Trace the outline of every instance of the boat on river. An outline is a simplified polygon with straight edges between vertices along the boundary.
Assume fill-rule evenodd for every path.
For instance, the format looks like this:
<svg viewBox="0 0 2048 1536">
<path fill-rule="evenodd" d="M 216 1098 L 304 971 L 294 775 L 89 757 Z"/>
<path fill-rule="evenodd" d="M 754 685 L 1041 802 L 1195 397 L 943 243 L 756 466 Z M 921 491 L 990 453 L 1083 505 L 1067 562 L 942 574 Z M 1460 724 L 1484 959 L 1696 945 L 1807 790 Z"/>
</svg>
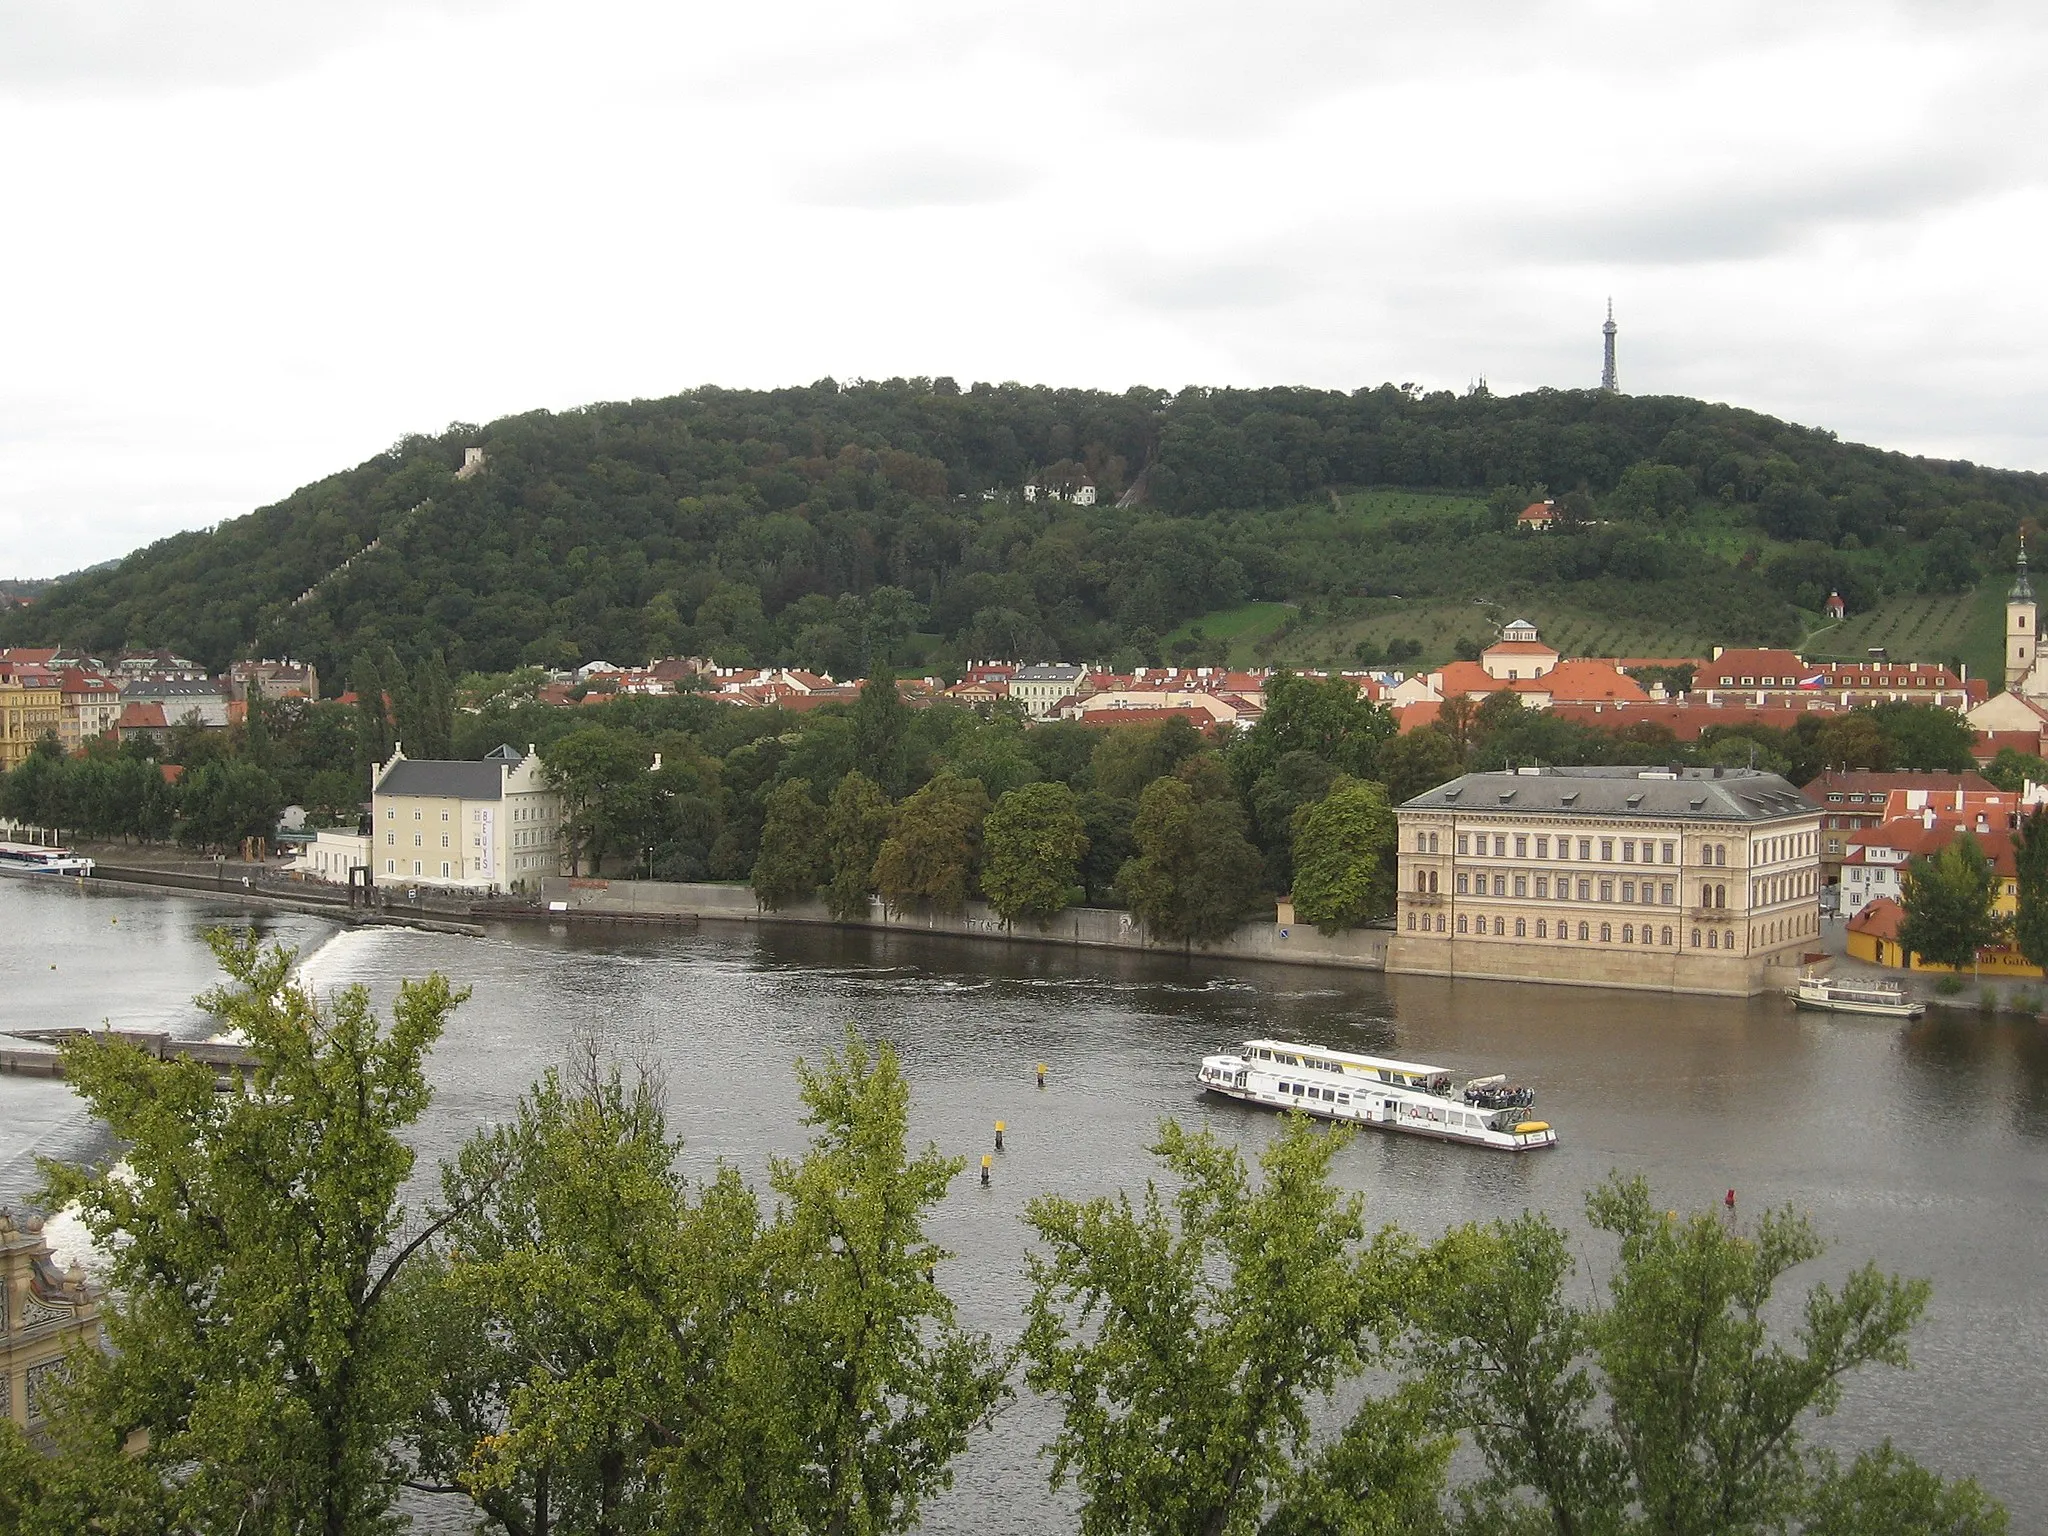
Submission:
<svg viewBox="0 0 2048 1536">
<path fill-rule="evenodd" d="M 1924 1014 L 1926 1005 L 1906 994 L 1900 982 L 1890 980 L 1839 982 L 1825 976 L 1803 976 L 1787 994 L 1799 1009 L 1847 1013 L 1916 1020 Z"/>
<path fill-rule="evenodd" d="M 1205 1056 L 1198 1079 L 1207 1091 L 1265 1107 L 1295 1110 L 1321 1118 L 1515 1152 L 1555 1146 L 1558 1133 L 1546 1122 L 1532 1117 L 1533 1092 L 1496 1075 L 1459 1080 L 1447 1068 L 1339 1051 L 1320 1045 L 1264 1039 L 1246 1040 L 1238 1053 Z"/>
<path fill-rule="evenodd" d="M 94 867 L 94 860 L 74 854 L 66 848 L 6 842 L 0 842 L 0 873 L 25 874 L 90 875 Z"/>
</svg>

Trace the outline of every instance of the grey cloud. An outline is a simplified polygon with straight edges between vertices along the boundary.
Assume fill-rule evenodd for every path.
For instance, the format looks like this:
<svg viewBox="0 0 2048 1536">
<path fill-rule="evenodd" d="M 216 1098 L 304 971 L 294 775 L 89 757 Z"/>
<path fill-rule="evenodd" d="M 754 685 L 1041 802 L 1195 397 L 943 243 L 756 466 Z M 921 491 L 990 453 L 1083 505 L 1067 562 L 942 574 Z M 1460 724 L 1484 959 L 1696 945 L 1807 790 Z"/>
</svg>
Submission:
<svg viewBox="0 0 2048 1536">
<path fill-rule="evenodd" d="M 886 211 L 926 207 L 962 206 L 1003 201 L 1026 190 L 1036 177 L 1027 167 L 1006 159 L 931 149 L 892 151 L 807 169 L 796 177 L 791 190 L 797 202 L 812 206 Z"/>
<path fill-rule="evenodd" d="M 0 7 L 0 91 L 17 95 L 122 94 L 257 83 L 298 73 L 377 32 L 404 15 L 425 11 L 459 14 L 504 8 L 511 0 L 9 0 Z"/>
<path fill-rule="evenodd" d="M 1303 275 L 1288 263 L 1258 259 L 1201 261 L 1161 258 L 1145 261 L 1122 258 L 1100 269 L 1099 275 L 1109 288 L 1125 301 L 1150 309 L 1165 311 L 1212 311 L 1260 308 L 1290 300 L 1303 290 Z"/>
</svg>

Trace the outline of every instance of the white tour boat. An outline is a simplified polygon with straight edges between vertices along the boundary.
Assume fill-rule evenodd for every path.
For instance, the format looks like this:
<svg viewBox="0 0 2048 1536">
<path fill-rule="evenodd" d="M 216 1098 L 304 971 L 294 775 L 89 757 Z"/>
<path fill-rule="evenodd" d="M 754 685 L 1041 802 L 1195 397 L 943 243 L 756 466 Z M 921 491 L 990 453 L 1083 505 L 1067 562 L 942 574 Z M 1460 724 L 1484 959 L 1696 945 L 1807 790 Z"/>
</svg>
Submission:
<svg viewBox="0 0 2048 1536">
<path fill-rule="evenodd" d="M 1298 1111 L 1324 1118 L 1516 1152 L 1555 1146 L 1558 1134 L 1546 1123 L 1531 1116 L 1532 1091 L 1511 1085 L 1500 1075 L 1457 1081 L 1443 1068 L 1339 1051 L 1313 1044 L 1257 1039 L 1245 1041 L 1240 1053 L 1205 1056 L 1199 1078 L 1206 1090 L 1254 1104 Z"/>
<path fill-rule="evenodd" d="M 94 867 L 94 860 L 73 854 L 66 848 L 14 843 L 0 842 L 0 873 L 74 875 L 79 876 L 90 875 Z"/>
<path fill-rule="evenodd" d="M 1915 1020 L 1925 1013 L 1925 1004 L 1907 995 L 1899 981 L 1836 982 L 1830 977 L 1803 976 L 1788 994 L 1799 1009 L 1860 1014 Z"/>
</svg>

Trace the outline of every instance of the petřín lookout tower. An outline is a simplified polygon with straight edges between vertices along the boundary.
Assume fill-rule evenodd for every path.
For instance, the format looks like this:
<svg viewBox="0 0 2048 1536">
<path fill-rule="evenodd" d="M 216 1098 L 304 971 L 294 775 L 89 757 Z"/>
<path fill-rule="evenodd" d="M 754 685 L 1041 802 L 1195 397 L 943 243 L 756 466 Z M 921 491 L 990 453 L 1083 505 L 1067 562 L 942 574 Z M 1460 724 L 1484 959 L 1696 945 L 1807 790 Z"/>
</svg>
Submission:
<svg viewBox="0 0 2048 1536">
<path fill-rule="evenodd" d="M 1604 363 L 1600 389 L 1606 392 L 1619 392 L 1616 364 L 1616 344 L 1617 326 L 1613 316 L 1612 302 L 1610 297 L 1607 308 L 1607 317 L 1602 329 L 1604 338 Z"/>
</svg>

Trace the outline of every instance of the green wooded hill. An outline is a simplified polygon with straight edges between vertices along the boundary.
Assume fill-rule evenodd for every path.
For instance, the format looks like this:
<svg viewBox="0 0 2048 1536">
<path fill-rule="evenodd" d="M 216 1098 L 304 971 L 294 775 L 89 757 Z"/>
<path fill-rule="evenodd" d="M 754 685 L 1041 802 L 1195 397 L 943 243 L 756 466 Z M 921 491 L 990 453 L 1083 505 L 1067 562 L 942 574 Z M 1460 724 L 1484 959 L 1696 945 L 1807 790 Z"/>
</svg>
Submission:
<svg viewBox="0 0 2048 1536">
<path fill-rule="evenodd" d="M 1856 611 L 2003 583 L 2021 526 L 2048 508 L 2048 477 L 1892 454 L 1751 412 L 1689 399 L 1543 390 L 1518 396 L 1292 389 L 1106 392 L 917 379 L 746 392 L 705 387 L 672 397 L 526 414 L 417 437 L 212 530 L 178 535 L 60 583 L 0 620 L 0 642 L 175 648 L 216 667 L 251 653 L 308 658 L 338 683 L 351 656 L 388 644 L 410 662 L 438 650 L 455 672 L 692 653 L 856 674 L 878 664 L 935 668 L 972 656 L 1057 656 L 1121 661 L 1221 659 L 1230 637 L 1200 631 L 1200 619 L 1285 602 L 1293 625 L 1389 639 L 1410 662 L 1442 659 L 1460 626 L 1447 618 L 1404 637 L 1390 603 L 1468 604 L 1470 640 L 1518 603 L 1733 643 L 1789 643 L 1818 626 L 1813 612 L 1838 588 Z M 1514 511 L 1542 493 L 1558 498 L 1570 526 L 1543 536 L 1515 532 Z M 1075 486 L 1095 485 L 1098 505 L 1022 496 L 1026 483 Z M 484 473 L 456 477 L 468 446 L 486 450 Z"/>
</svg>

